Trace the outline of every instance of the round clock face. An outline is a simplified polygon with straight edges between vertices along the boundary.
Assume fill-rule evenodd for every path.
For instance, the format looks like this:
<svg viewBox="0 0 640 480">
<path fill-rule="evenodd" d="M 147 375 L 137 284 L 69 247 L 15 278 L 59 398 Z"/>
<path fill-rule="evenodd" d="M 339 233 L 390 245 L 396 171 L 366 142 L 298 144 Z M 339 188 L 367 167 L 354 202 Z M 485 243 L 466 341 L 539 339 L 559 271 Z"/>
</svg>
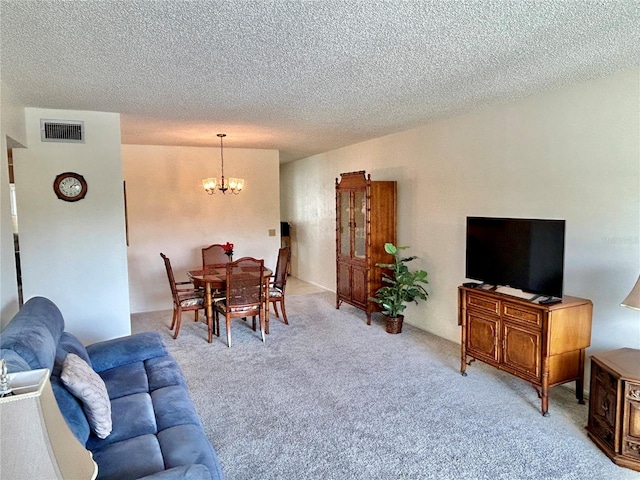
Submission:
<svg viewBox="0 0 640 480">
<path fill-rule="evenodd" d="M 70 201 L 77 201 L 85 197 L 87 190 L 87 184 L 83 176 L 72 172 L 66 172 L 57 176 L 54 182 L 54 190 L 56 194 L 61 200 Z"/>
</svg>

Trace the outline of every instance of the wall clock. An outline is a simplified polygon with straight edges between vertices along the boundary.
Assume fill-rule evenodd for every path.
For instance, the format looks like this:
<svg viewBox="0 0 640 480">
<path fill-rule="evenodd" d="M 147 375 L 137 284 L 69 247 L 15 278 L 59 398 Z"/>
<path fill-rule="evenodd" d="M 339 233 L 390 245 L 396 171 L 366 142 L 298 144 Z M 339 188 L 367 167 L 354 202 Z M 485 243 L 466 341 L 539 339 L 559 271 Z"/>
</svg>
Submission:
<svg viewBox="0 0 640 480">
<path fill-rule="evenodd" d="M 53 184 L 54 191 L 58 198 L 65 201 L 73 202 L 83 199 L 86 195 L 88 188 L 87 183 L 82 175 L 71 172 L 66 172 L 58 175 L 56 177 Z"/>
</svg>

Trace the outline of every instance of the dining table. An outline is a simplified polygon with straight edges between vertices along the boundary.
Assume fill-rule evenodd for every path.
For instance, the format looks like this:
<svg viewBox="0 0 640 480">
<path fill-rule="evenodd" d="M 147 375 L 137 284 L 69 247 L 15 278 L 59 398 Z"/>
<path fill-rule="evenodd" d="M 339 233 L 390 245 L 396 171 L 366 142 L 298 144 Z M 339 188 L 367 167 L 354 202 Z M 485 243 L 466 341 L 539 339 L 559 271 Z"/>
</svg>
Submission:
<svg viewBox="0 0 640 480">
<path fill-rule="evenodd" d="M 219 292 L 222 299 L 226 288 L 226 265 L 222 265 L 213 266 L 188 271 L 188 275 L 192 282 L 196 288 L 204 288 L 205 292 L 205 306 L 208 331 L 208 343 L 212 343 L 213 333 L 219 336 L 219 327 L 214 330 L 215 326 L 213 320 L 213 306 L 214 292 Z M 264 319 L 265 327 L 265 333 L 269 334 L 269 280 L 273 273 L 271 269 L 264 267 L 263 273 L 264 291 L 263 297 L 265 317 Z"/>
</svg>

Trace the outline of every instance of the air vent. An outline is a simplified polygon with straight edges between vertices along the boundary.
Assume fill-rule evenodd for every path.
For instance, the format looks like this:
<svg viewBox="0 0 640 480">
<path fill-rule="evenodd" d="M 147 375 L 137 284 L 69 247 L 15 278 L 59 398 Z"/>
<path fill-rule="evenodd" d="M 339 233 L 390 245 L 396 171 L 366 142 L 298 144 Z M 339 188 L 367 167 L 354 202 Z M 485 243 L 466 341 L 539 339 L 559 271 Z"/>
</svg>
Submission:
<svg viewBox="0 0 640 480">
<path fill-rule="evenodd" d="M 46 142 L 84 143 L 84 121 L 49 120 L 41 119 L 41 141 Z"/>
</svg>

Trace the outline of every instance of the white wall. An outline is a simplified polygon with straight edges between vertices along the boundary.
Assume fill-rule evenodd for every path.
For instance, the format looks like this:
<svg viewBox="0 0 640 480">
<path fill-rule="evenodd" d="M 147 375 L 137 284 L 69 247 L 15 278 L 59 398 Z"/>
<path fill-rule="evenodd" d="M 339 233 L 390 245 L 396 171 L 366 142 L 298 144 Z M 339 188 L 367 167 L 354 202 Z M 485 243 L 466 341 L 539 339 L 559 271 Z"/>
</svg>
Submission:
<svg viewBox="0 0 640 480">
<path fill-rule="evenodd" d="M 171 260 L 177 280 L 187 280 L 187 271 L 201 266 L 201 247 L 216 243 L 234 242 L 234 260 L 244 256 L 264 258 L 266 267 L 274 268 L 280 243 L 279 188 L 279 159 L 277 150 L 224 149 L 226 177 L 245 177 L 245 189 L 238 195 L 218 193 L 210 196 L 203 190 L 201 179 L 212 176 L 220 177 L 220 149 L 214 148 L 122 145 L 124 176 L 126 181 L 129 242 L 128 252 L 131 312 L 139 312 L 169 309 L 173 307 L 165 268 L 159 253 L 165 253 Z M 269 236 L 269 230 L 275 230 L 275 236 Z"/>
<path fill-rule="evenodd" d="M 70 111 L 27 108 L 25 114 L 28 149 L 14 149 L 16 190 L 20 235 L 22 274 L 25 301 L 33 296 L 49 297 L 62 311 L 66 324 L 66 329 L 88 343 L 129 334 L 130 328 L 120 145 L 120 127 L 119 114 L 80 111 Z M 86 140 L 84 144 L 40 142 L 40 118 L 84 121 Z M 84 176 L 88 184 L 87 198 L 77 202 L 66 202 L 58 199 L 53 190 L 53 180 L 59 174 L 68 171 L 76 172 Z"/>
<path fill-rule="evenodd" d="M 10 208 L 10 196 L 8 168 L 7 148 L 26 145 L 26 135 L 24 121 L 24 106 L 10 89 L 4 84 L 0 82 L 0 326 L 7 324 L 19 309 L 13 237 L 13 227 Z"/>
<path fill-rule="evenodd" d="M 640 348 L 640 312 L 618 306 L 640 274 L 640 69 L 606 78 L 507 103 L 283 165 L 281 169 L 282 219 L 292 222 L 295 259 L 293 275 L 335 291 L 335 234 L 334 181 L 340 172 L 366 170 L 374 180 L 398 180 L 398 244 L 411 246 L 409 252 L 422 258 L 414 266 L 429 271 L 429 301 L 408 307 L 405 321 L 458 343 L 461 334 L 457 325 L 457 286 L 464 281 L 465 222 L 468 215 L 567 219 L 564 293 L 593 300 L 594 308 L 591 353 L 625 346 Z"/>
</svg>

